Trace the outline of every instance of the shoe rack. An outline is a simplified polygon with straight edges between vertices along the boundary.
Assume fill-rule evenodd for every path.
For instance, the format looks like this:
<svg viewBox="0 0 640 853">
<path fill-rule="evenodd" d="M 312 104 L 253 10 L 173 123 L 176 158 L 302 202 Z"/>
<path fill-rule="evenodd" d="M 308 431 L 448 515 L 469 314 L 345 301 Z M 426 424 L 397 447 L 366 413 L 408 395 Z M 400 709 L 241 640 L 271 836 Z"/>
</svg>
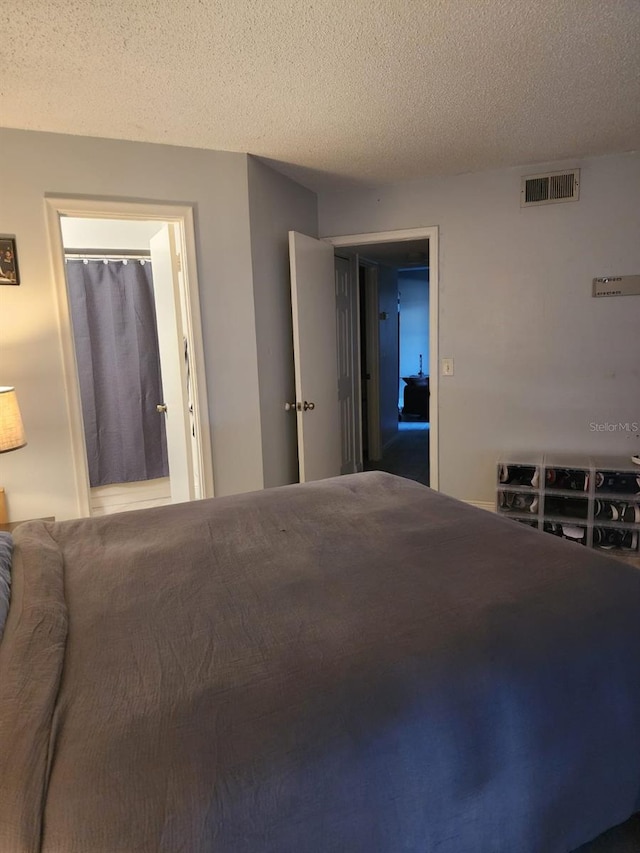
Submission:
<svg viewBox="0 0 640 853">
<path fill-rule="evenodd" d="M 497 467 L 496 509 L 498 513 L 539 530 L 609 553 L 635 556 L 640 554 L 640 465 L 634 464 L 629 457 L 591 456 L 560 454 L 515 454 L 503 456 Z"/>
</svg>

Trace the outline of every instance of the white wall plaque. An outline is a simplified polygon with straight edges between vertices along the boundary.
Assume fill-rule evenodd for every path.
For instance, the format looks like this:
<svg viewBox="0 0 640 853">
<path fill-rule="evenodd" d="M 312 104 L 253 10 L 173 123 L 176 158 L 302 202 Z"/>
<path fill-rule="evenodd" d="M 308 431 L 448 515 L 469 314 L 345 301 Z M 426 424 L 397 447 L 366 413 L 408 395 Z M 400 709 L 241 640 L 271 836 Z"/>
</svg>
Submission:
<svg viewBox="0 0 640 853">
<path fill-rule="evenodd" d="M 640 275 L 629 275 L 625 276 L 610 276 L 595 278 L 593 280 L 593 290 L 592 294 L 594 297 L 636 295 L 640 295 Z"/>
</svg>

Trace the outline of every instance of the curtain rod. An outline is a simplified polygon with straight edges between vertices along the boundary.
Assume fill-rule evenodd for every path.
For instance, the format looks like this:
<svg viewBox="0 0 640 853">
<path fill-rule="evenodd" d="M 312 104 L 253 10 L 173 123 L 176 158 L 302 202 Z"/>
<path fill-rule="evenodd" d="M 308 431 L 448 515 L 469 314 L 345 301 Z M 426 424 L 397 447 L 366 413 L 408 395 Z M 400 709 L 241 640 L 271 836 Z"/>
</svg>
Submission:
<svg viewBox="0 0 640 853">
<path fill-rule="evenodd" d="M 78 249 L 70 248 L 64 250 L 65 258 L 79 259 L 116 260 L 120 259 L 133 260 L 137 259 L 142 260 L 150 260 L 152 252 L 143 250 L 124 250 Z"/>
</svg>

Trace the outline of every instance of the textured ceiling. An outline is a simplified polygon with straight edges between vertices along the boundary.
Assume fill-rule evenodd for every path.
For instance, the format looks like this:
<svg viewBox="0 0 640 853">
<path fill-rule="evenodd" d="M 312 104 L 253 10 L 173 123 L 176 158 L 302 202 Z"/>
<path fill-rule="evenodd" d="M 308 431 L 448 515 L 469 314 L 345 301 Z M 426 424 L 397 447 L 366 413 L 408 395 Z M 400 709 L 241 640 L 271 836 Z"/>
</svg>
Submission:
<svg viewBox="0 0 640 853">
<path fill-rule="evenodd" d="M 355 183 L 372 185 L 424 176 L 640 149 L 640 0 L 276 0 L 3 0 L 0 48 L 0 122 L 5 126 L 254 153 L 314 188 Z"/>
</svg>

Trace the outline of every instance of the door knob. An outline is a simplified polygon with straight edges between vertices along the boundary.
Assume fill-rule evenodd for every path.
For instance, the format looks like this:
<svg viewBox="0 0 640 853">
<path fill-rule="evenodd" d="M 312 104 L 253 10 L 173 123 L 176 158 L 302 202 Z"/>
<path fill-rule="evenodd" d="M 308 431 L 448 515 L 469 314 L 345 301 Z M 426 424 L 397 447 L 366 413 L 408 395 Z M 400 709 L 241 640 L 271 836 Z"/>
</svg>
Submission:
<svg viewBox="0 0 640 853">
<path fill-rule="evenodd" d="M 156 412 L 159 413 L 165 413 L 167 410 L 167 406 L 164 404 L 157 404 L 156 407 Z"/>
<path fill-rule="evenodd" d="M 315 403 L 305 401 L 304 404 L 299 402 L 294 402 L 292 403 L 288 402 L 284 404 L 285 411 L 302 411 L 313 410 L 315 407 Z"/>
</svg>

